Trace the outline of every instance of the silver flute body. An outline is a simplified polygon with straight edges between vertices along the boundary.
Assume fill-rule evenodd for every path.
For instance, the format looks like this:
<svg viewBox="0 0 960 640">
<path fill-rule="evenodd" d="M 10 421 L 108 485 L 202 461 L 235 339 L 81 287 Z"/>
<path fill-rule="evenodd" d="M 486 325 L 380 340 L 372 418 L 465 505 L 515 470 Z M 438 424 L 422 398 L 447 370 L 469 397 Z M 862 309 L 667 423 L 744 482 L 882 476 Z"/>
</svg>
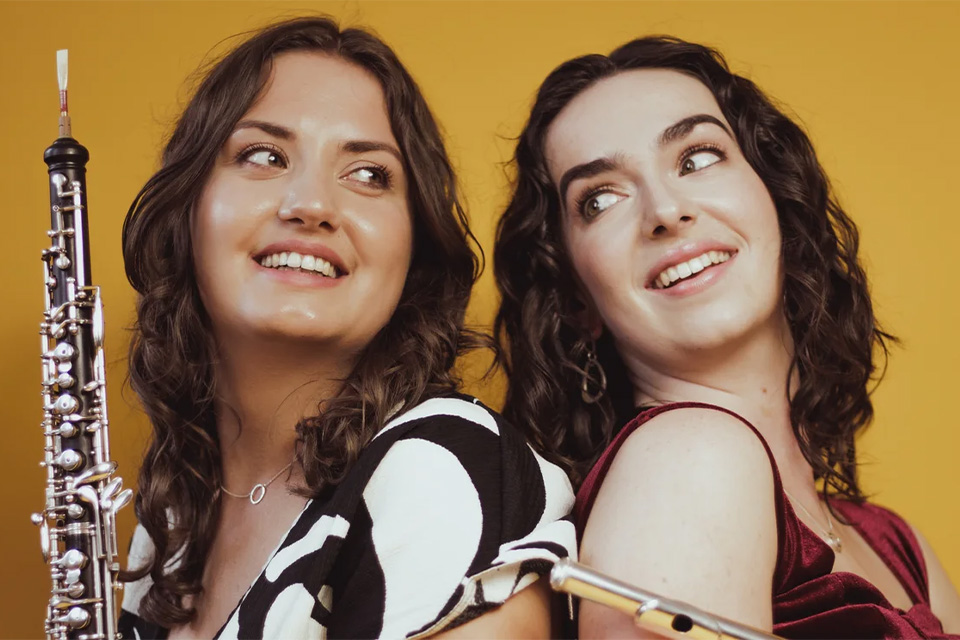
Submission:
<svg viewBox="0 0 960 640">
<path fill-rule="evenodd" d="M 70 136 L 61 136 L 43 153 L 49 176 L 51 229 L 47 232 L 51 245 L 42 251 L 45 308 L 40 328 L 41 340 L 44 456 L 41 464 L 46 470 L 45 509 L 31 518 L 40 528 L 42 553 L 49 569 L 52 586 L 45 624 L 46 638 L 57 640 L 113 640 L 117 637 L 118 558 L 115 513 L 132 499 L 132 490 L 122 490 L 122 479 L 113 475 L 117 465 L 110 458 L 103 344 L 103 315 L 99 287 L 91 285 L 85 174 L 88 151 Z"/>
<path fill-rule="evenodd" d="M 687 603 L 662 597 L 617 580 L 567 559 L 561 559 L 553 568 L 550 574 L 550 584 L 553 589 L 574 595 L 621 611 L 631 616 L 638 627 L 668 637 L 710 639 L 770 640 L 778 637 L 752 627 L 708 613 Z"/>
</svg>

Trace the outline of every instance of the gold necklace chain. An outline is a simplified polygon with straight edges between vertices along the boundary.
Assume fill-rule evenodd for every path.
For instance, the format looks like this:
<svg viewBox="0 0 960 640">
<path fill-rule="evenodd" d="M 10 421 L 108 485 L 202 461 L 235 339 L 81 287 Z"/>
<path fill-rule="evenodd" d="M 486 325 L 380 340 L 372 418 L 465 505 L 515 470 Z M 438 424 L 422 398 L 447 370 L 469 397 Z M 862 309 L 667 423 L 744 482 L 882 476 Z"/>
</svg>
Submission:
<svg viewBox="0 0 960 640">
<path fill-rule="evenodd" d="M 237 494 L 230 491 L 222 484 L 220 486 L 221 491 L 229 496 L 236 498 L 248 498 L 253 505 L 257 505 L 262 501 L 266 493 L 267 487 L 272 483 L 285 471 L 291 468 L 293 461 L 291 461 L 271 478 L 264 483 L 258 483 L 246 494 Z"/>
<path fill-rule="evenodd" d="M 805 515 L 812 521 L 826 538 L 826 542 L 834 552 L 839 553 L 843 550 L 842 540 L 835 531 L 833 521 L 828 508 L 825 511 L 829 529 L 825 529 L 804 506 L 800 501 L 795 498 L 784 489 L 784 492 L 790 500 L 793 505 L 800 508 Z"/>
</svg>

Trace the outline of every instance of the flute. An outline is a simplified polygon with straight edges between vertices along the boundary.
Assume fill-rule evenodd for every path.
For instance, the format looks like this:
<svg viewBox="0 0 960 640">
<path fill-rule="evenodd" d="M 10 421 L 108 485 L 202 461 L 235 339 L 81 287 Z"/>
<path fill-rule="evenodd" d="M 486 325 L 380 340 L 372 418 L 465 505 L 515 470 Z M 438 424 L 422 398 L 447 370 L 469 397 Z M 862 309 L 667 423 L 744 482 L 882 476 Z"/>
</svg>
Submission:
<svg viewBox="0 0 960 640">
<path fill-rule="evenodd" d="M 560 591 L 616 609 L 630 615 L 638 627 L 658 634 L 676 638 L 694 638 L 698 640 L 770 640 L 778 637 L 752 627 L 708 613 L 687 603 L 659 596 L 615 579 L 565 558 L 556 563 L 550 573 L 550 585 L 556 591 Z"/>
</svg>

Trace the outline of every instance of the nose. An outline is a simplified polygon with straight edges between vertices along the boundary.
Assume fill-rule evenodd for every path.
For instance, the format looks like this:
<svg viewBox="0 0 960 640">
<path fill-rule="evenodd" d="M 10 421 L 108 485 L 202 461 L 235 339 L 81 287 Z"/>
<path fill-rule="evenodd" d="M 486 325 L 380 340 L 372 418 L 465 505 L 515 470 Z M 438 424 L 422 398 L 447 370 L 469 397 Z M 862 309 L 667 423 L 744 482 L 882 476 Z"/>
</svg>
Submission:
<svg viewBox="0 0 960 640">
<path fill-rule="evenodd" d="M 301 172 L 288 182 L 287 190 L 277 214 L 280 220 L 302 226 L 309 229 L 326 228 L 334 231 L 340 224 L 340 218 L 335 199 L 335 188 L 325 183 L 323 178 L 310 172 Z"/>
<path fill-rule="evenodd" d="M 669 185 L 661 183 L 646 183 L 644 187 L 642 199 L 644 215 L 642 227 L 643 235 L 651 239 L 675 235 L 695 222 L 696 216 L 694 209 L 686 199 Z"/>
</svg>

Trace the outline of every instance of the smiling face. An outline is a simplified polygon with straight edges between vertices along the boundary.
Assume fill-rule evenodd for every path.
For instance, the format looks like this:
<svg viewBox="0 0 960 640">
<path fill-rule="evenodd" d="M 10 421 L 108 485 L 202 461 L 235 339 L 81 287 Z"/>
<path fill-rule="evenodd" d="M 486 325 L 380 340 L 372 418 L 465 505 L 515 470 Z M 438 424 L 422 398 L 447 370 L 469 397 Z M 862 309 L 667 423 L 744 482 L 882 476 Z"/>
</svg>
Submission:
<svg viewBox="0 0 960 640">
<path fill-rule="evenodd" d="M 757 331 L 782 329 L 780 239 L 776 208 L 762 181 L 746 161 L 713 95 L 702 83 L 678 72 L 660 69 L 626 71 L 597 83 L 572 100 L 549 127 L 545 148 L 550 174 L 563 202 L 562 227 L 564 241 L 586 298 L 616 341 L 625 360 L 657 367 L 687 366 L 692 355 L 731 347 Z"/>
<path fill-rule="evenodd" d="M 286 338 L 335 344 L 350 353 L 361 350 L 388 321 L 398 304 L 411 260 L 413 231 L 407 196 L 407 180 L 399 147 L 393 135 L 381 87 L 364 69 L 337 58 L 314 52 L 291 52 L 277 56 L 263 93 L 238 123 L 219 155 L 192 216 L 193 251 L 200 294 L 218 336 Z"/>
</svg>

